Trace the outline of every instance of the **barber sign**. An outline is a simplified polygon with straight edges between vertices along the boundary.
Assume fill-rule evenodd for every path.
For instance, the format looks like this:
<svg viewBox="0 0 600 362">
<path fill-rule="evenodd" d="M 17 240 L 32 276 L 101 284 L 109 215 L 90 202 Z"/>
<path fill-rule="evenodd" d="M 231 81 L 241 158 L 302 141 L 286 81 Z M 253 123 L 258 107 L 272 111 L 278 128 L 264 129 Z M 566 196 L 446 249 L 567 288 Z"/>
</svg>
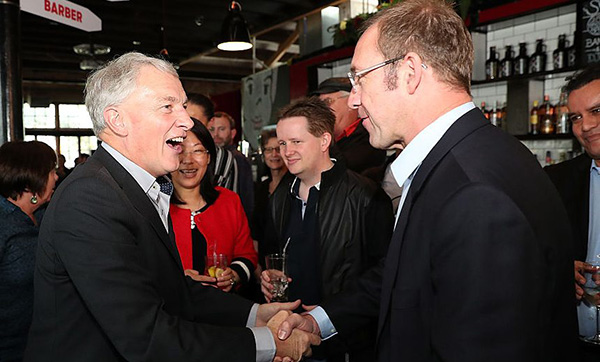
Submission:
<svg viewBox="0 0 600 362">
<path fill-rule="evenodd" d="M 89 32 L 98 31 L 102 30 L 102 23 L 101 19 L 88 9 L 77 4 L 64 0 L 20 0 L 21 10 L 30 13 L 70 26 Z"/>
</svg>

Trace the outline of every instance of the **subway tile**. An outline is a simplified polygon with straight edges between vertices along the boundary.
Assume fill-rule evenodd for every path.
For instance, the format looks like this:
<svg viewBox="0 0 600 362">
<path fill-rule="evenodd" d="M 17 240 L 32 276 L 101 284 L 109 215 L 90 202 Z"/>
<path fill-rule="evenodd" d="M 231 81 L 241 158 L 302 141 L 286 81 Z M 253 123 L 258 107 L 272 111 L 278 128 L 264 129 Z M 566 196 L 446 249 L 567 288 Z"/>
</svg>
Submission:
<svg viewBox="0 0 600 362">
<path fill-rule="evenodd" d="M 530 33 L 534 31 L 534 25 L 531 21 L 527 23 L 521 24 L 520 25 L 516 25 L 513 30 L 515 35 L 524 35 Z"/>
<path fill-rule="evenodd" d="M 535 31 L 545 30 L 553 28 L 557 26 L 558 26 L 557 17 L 551 17 L 553 18 L 549 18 L 541 20 L 536 20 L 534 24 L 534 27 Z"/>
<path fill-rule="evenodd" d="M 576 22 L 576 13 L 574 12 L 569 12 L 571 13 L 563 14 L 558 16 L 558 25 L 568 25 L 575 24 Z"/>
<path fill-rule="evenodd" d="M 502 39 L 513 36 L 514 33 L 513 32 L 514 28 L 513 27 L 509 27 L 504 29 L 498 30 L 493 32 L 494 36 L 494 39 Z"/>
</svg>

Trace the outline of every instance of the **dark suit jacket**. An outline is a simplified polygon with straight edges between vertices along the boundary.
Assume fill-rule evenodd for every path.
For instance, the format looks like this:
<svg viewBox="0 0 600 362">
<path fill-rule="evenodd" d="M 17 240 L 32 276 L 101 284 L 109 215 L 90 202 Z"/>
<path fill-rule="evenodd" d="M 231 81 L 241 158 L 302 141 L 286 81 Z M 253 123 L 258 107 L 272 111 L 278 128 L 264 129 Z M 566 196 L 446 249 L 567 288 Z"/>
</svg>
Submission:
<svg viewBox="0 0 600 362">
<path fill-rule="evenodd" d="M 211 288 L 203 287 L 184 275 L 174 240 L 170 239 L 152 203 L 128 172 L 101 147 L 86 163 L 78 167 L 58 189 L 50 204 L 40 233 L 34 281 L 35 294 L 33 324 L 30 331 L 25 361 L 249 361 L 256 360 L 253 333 L 244 327 L 252 303 Z"/>
<path fill-rule="evenodd" d="M 587 256 L 589 220 L 589 200 L 590 178 L 590 170 L 592 159 L 585 153 L 573 159 L 551 166 L 546 167 L 545 170 L 557 189 L 564 204 L 571 224 L 575 260 L 585 261 Z"/>
<path fill-rule="evenodd" d="M 489 123 L 477 108 L 463 116 L 451 127 L 423 161 L 413 179 L 385 260 L 361 279 L 354 289 L 322 305 L 341 334 L 360 326 L 368 319 L 379 316 L 378 361 L 524 361 L 570 361 L 575 350 L 576 334 L 571 250 L 564 240 L 570 238 L 564 208 L 553 186 L 529 151 L 515 139 Z"/>
</svg>

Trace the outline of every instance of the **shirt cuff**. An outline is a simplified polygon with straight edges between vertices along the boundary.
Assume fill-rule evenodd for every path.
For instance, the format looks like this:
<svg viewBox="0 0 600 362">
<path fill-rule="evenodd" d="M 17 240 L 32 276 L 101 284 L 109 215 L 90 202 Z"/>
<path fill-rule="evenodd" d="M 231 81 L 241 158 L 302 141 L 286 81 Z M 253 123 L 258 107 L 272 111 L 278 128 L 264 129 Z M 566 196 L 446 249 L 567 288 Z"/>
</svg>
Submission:
<svg viewBox="0 0 600 362">
<path fill-rule="evenodd" d="M 337 331 L 334 326 L 327 314 L 323 308 L 318 306 L 312 310 L 308 313 L 314 318 L 318 325 L 321 333 L 322 340 L 326 340 L 336 335 Z"/>
<path fill-rule="evenodd" d="M 254 303 L 249 313 L 246 325 L 247 328 L 251 328 L 256 326 L 256 323 L 257 315 L 259 304 L 255 303 Z"/>
<path fill-rule="evenodd" d="M 256 348 L 256 362 L 270 362 L 274 359 L 276 352 L 276 347 L 273 335 L 272 334 L 268 327 L 253 327 L 249 329 L 253 332 Z"/>
</svg>

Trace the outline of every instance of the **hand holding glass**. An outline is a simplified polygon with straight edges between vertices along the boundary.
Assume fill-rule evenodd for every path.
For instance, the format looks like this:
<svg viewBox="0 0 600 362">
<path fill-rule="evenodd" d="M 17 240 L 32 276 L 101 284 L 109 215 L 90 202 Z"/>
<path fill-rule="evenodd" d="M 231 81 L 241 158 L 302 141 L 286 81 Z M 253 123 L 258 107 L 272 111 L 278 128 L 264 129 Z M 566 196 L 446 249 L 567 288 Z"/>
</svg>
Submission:
<svg viewBox="0 0 600 362">
<path fill-rule="evenodd" d="M 600 344 L 600 322 L 599 320 L 600 310 L 598 294 L 600 291 L 600 272 L 600 262 L 596 261 L 587 262 L 588 266 L 586 266 L 585 273 L 586 282 L 584 286 L 584 299 L 590 304 L 596 307 L 596 334 L 593 336 L 585 338 L 585 341 L 596 344 Z"/>
<path fill-rule="evenodd" d="M 272 294 L 273 296 L 271 300 L 273 302 L 283 302 L 288 301 L 287 290 L 288 286 L 287 265 L 287 259 L 285 255 L 279 254 L 271 254 L 266 256 L 266 272 L 268 273 L 270 281 L 273 287 Z"/>
</svg>

